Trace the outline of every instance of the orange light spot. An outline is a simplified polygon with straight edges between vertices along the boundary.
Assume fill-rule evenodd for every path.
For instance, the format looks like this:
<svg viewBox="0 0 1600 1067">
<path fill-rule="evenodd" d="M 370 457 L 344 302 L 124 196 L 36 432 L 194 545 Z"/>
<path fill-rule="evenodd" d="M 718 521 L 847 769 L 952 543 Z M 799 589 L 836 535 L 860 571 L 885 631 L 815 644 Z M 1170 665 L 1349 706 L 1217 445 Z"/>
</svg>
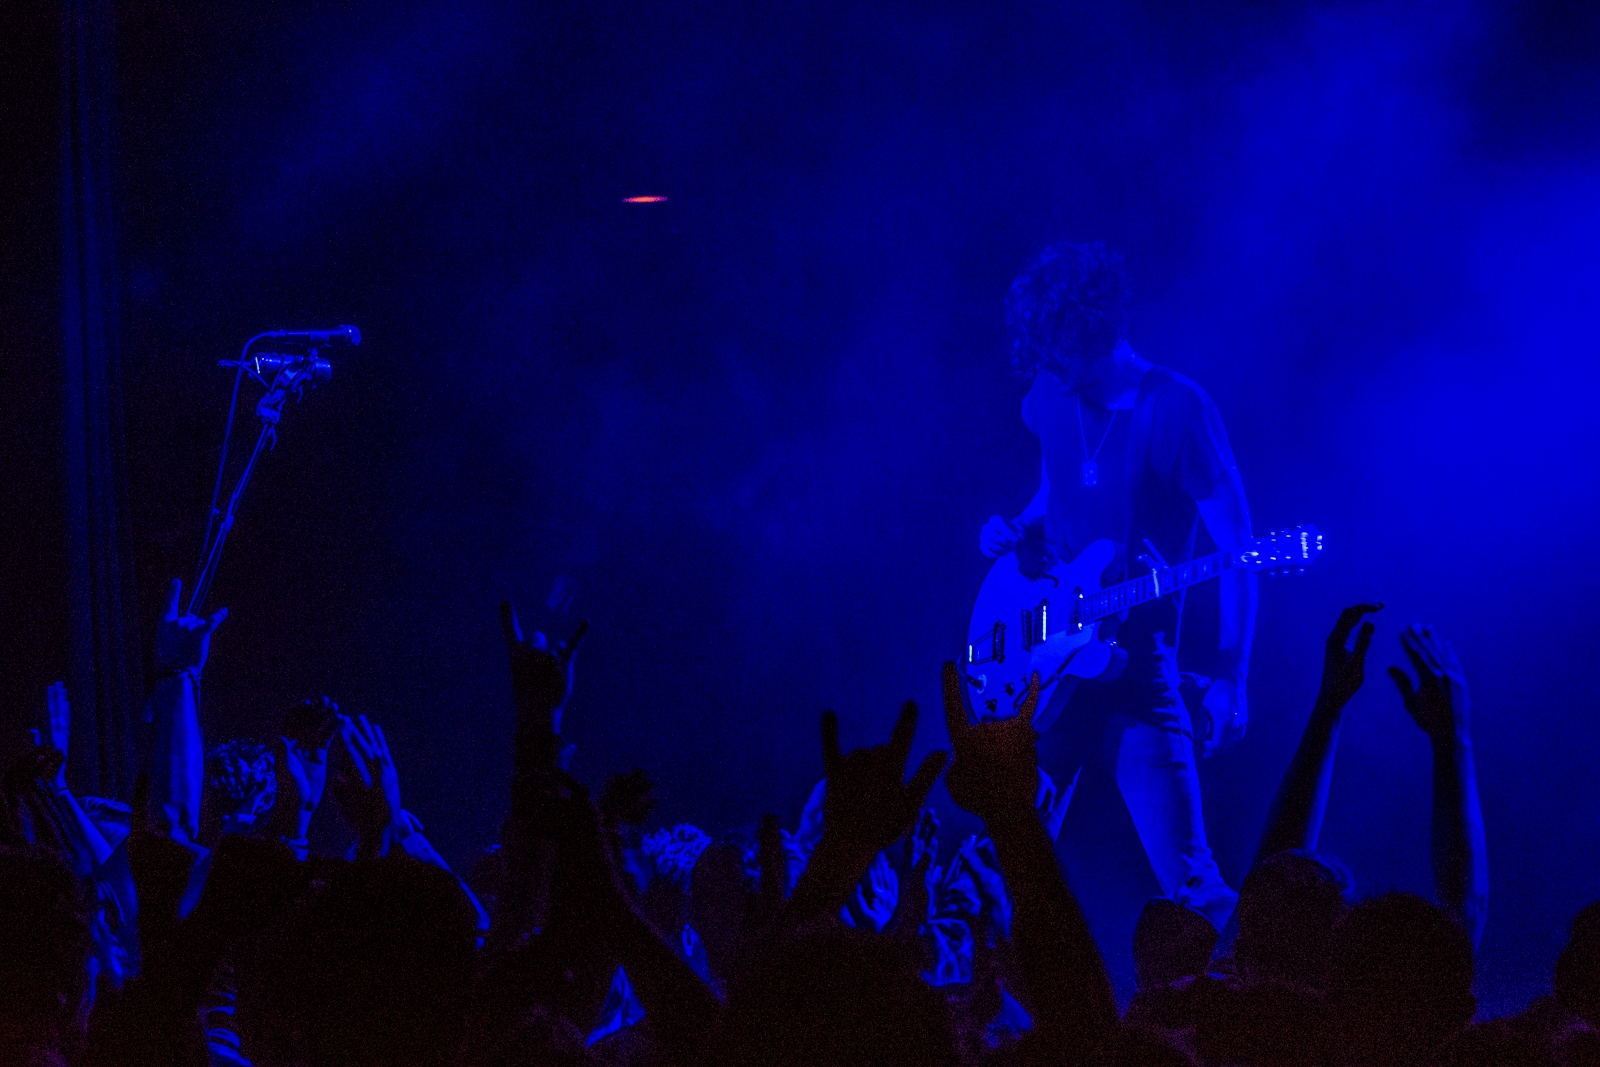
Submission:
<svg viewBox="0 0 1600 1067">
<path fill-rule="evenodd" d="M 635 196 L 623 198 L 623 203 L 633 203 L 637 204 L 648 203 L 658 203 L 667 201 L 668 198 L 664 196 Z"/>
</svg>

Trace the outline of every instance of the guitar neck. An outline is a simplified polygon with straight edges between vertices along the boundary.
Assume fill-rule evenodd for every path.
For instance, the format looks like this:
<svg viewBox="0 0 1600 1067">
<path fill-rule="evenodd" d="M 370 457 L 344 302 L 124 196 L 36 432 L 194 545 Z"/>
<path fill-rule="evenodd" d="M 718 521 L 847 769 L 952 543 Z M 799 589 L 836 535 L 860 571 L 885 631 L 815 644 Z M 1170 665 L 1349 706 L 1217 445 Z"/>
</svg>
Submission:
<svg viewBox="0 0 1600 1067">
<path fill-rule="evenodd" d="M 1227 555 L 1217 552 L 1171 567 L 1158 569 L 1106 588 L 1084 599 L 1080 620 L 1085 623 L 1096 621 L 1219 576 L 1232 562 Z"/>
</svg>

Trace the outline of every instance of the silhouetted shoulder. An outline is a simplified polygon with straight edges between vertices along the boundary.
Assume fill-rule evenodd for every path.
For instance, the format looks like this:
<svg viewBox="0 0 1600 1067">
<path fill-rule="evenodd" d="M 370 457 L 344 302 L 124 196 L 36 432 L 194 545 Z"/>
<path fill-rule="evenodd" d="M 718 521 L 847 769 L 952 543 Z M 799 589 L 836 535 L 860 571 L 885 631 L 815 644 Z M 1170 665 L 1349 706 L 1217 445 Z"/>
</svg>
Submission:
<svg viewBox="0 0 1600 1067">
<path fill-rule="evenodd" d="M 1190 420 L 1203 417 L 1206 412 L 1215 412 L 1216 408 L 1210 396 L 1198 383 L 1169 368 L 1153 367 L 1152 372 L 1159 372 L 1164 380 L 1157 388 L 1157 417 Z"/>
</svg>

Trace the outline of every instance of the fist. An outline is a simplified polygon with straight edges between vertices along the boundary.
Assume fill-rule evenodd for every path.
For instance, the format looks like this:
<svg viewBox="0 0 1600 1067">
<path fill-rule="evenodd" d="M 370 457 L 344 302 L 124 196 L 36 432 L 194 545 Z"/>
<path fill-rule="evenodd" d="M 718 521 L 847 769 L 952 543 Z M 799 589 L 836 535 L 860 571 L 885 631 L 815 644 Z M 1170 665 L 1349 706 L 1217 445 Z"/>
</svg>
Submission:
<svg viewBox="0 0 1600 1067">
<path fill-rule="evenodd" d="M 1019 525 L 999 515 L 990 518 L 980 531 L 979 543 L 981 552 L 987 557 L 996 558 L 1015 548 L 1022 531 Z"/>
<path fill-rule="evenodd" d="M 1210 722 L 1210 731 L 1203 743 L 1202 754 L 1208 758 L 1232 747 L 1245 736 L 1248 721 L 1247 703 L 1243 685 L 1224 678 L 1217 678 L 1204 692 L 1202 706 Z"/>
</svg>

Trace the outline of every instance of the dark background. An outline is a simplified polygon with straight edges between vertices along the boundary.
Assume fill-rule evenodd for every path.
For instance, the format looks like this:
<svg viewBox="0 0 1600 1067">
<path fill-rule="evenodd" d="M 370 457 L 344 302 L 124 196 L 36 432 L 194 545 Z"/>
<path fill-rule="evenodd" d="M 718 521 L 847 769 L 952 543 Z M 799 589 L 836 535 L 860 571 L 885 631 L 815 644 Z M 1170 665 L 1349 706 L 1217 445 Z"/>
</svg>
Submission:
<svg viewBox="0 0 1600 1067">
<path fill-rule="evenodd" d="M 661 784 L 659 819 L 724 832 L 776 810 L 790 827 L 819 772 L 817 711 L 838 707 L 847 745 L 881 739 L 905 697 L 925 706 L 918 752 L 942 745 L 936 667 L 955 651 L 984 565 L 974 541 L 986 516 L 1018 511 L 1037 485 L 1037 448 L 1018 418 L 1022 384 L 1007 374 L 1001 304 L 1007 282 L 1040 246 L 1062 238 L 1102 239 L 1125 251 L 1136 283 L 1133 346 L 1205 384 L 1226 418 L 1259 530 L 1313 520 L 1328 534 L 1328 556 L 1304 579 L 1263 585 L 1246 742 L 1203 768 L 1208 825 L 1225 875 L 1238 884 L 1315 689 L 1323 634 L 1344 603 L 1386 600 L 1367 688 L 1348 712 L 1323 846 L 1348 861 L 1364 890 L 1428 890 L 1426 746 L 1383 676 L 1400 625 L 1426 619 L 1454 637 L 1469 674 L 1494 884 L 1478 989 L 1487 1015 L 1511 1010 L 1545 987 L 1568 920 L 1600 887 L 1593 566 L 1600 213 L 1600 17 L 1591 5 L 1540 3 L 640 3 L 146 3 L 116 6 L 124 378 L 129 490 L 145 634 L 171 575 L 193 576 L 231 377 L 215 365 L 257 330 L 358 323 L 364 344 L 335 353 L 333 382 L 286 411 L 278 450 L 263 459 L 213 593 L 232 609 L 207 672 L 207 736 L 267 735 L 290 700 L 323 691 L 388 726 L 407 800 L 449 859 L 462 862 L 491 841 L 504 806 L 510 709 L 495 607 L 507 595 L 556 633 L 592 619 L 567 728 L 584 780 L 643 765 Z M 58 582 L 49 362 L 23 339 L 51 282 L 49 95 L 16 94 L 9 137 L 4 460 L 10 491 L 5 553 L 8 715 L 25 719 L 55 677 L 59 619 L 38 607 Z M 1125 993 L 1133 917 L 1156 887 L 1108 773 L 1091 768 L 1063 835 L 1062 855 Z M 936 788 L 947 847 L 972 828 Z M 23 71 L 40 46 L 23 25 L 5 46 Z"/>
</svg>

